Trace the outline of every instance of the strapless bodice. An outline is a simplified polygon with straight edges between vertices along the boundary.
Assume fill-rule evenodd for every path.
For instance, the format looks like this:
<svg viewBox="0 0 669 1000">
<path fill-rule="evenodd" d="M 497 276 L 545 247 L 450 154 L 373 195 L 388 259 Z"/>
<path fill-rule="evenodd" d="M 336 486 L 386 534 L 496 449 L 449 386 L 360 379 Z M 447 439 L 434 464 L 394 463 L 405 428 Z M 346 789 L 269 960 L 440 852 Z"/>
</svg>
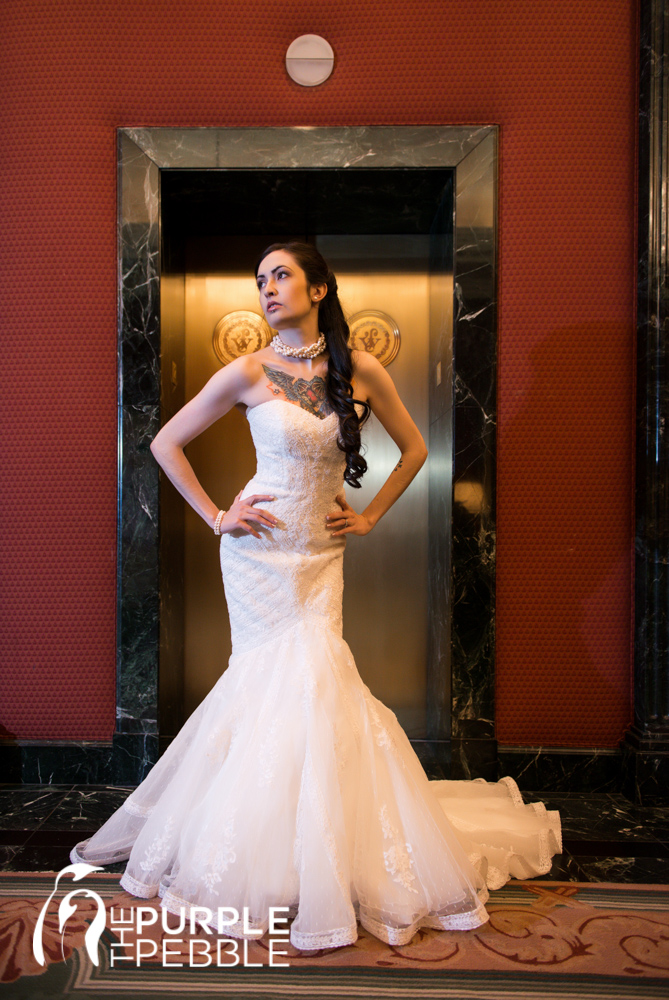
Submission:
<svg viewBox="0 0 669 1000">
<path fill-rule="evenodd" d="M 257 502 L 280 520 L 273 529 L 256 525 L 260 539 L 240 529 L 221 535 L 220 549 L 221 565 L 230 619 L 234 651 L 255 647 L 301 620 L 318 621 L 320 626 L 341 634 L 342 563 L 346 536 L 333 537 L 325 523 L 326 514 L 338 509 L 335 496 L 344 492 L 345 456 L 337 446 L 338 421 L 335 413 L 321 419 L 296 405 L 276 398 L 246 411 L 256 451 L 257 470 L 241 495 L 272 495 L 275 500 Z"/>
<path fill-rule="evenodd" d="M 294 496 L 327 496 L 329 502 L 343 487 L 345 456 L 337 446 L 338 418 L 334 412 L 323 419 L 315 416 L 299 406 L 282 399 L 275 399 L 266 401 L 246 411 L 256 452 L 257 468 L 252 482 L 264 484 L 279 491 L 288 490 Z"/>
</svg>

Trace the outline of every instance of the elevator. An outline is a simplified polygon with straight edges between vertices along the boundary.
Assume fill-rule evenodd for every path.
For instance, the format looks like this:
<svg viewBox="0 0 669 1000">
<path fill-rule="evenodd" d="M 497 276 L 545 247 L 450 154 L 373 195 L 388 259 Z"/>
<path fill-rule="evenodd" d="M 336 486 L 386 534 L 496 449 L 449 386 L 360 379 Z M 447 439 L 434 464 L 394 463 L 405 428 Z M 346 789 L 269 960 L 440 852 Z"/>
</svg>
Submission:
<svg viewBox="0 0 669 1000">
<path fill-rule="evenodd" d="M 441 508 L 430 503 L 430 492 L 441 478 L 449 491 L 452 443 L 448 419 L 441 434 L 429 433 L 439 410 L 449 363 L 432 365 L 437 343 L 452 322 L 453 280 L 453 171 L 447 168 L 168 170 L 161 174 L 161 279 L 160 290 L 161 368 L 161 423 L 196 394 L 221 365 L 213 344 L 214 329 L 220 318 L 240 309 L 261 314 L 253 269 L 258 254 L 272 242 L 294 238 L 314 243 L 336 275 L 346 316 L 374 309 L 391 317 L 399 330 L 400 348 L 387 369 L 431 451 L 427 462 L 406 492 L 366 537 L 348 537 L 344 567 L 344 632 L 364 682 L 395 714 L 411 739 L 427 736 L 430 657 L 436 655 L 430 635 L 432 544 L 443 536 L 444 525 L 430 524 Z M 232 649 L 215 536 L 162 476 L 160 492 L 160 735 L 173 735 L 225 670 Z M 202 485 L 217 505 L 226 508 L 255 471 L 253 447 L 246 418 L 234 409 L 187 446 L 186 453 Z M 348 502 L 361 512 L 397 463 L 398 449 L 374 416 L 363 430 L 363 450 L 369 467 L 359 490 L 346 487 Z"/>
</svg>

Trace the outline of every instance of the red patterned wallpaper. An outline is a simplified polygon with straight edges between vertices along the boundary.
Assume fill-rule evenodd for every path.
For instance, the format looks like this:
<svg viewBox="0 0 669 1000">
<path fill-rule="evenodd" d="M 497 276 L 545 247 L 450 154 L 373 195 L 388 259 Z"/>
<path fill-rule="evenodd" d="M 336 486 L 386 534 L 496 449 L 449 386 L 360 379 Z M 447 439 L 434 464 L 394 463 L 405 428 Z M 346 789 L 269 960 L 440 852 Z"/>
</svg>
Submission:
<svg viewBox="0 0 669 1000">
<path fill-rule="evenodd" d="M 120 125 L 207 126 L 500 123 L 501 134 L 498 551 L 498 724 L 502 742 L 614 746 L 629 718 L 633 451 L 634 194 L 636 10 L 635 0 L 507 0 L 425 0 L 416 4 L 378 0 L 285 0 L 278 6 L 252 0 L 24 0 L 2 5 L 1 202 L 3 421 L 2 504 L 2 722 L 5 732 L 28 738 L 109 738 L 114 728 L 114 577 L 116 452 L 115 127 Z M 307 31 L 323 34 L 336 50 L 336 72 L 321 88 L 301 89 L 286 77 L 282 58 L 291 39 Z"/>
</svg>

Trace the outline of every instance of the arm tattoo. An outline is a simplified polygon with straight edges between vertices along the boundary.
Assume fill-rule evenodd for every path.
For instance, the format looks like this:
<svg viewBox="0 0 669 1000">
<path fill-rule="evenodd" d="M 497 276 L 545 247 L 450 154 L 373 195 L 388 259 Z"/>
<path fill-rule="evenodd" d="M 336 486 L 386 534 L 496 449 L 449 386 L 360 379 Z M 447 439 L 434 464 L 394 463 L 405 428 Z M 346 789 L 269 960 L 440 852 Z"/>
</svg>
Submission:
<svg viewBox="0 0 669 1000">
<path fill-rule="evenodd" d="M 403 464 L 403 460 L 401 457 L 400 459 L 395 467 L 392 471 L 394 472 L 399 470 L 402 466 Z"/>
<path fill-rule="evenodd" d="M 275 395 L 297 405 L 323 420 L 333 410 L 327 398 L 325 381 L 321 376 L 316 376 L 308 381 L 302 378 L 295 378 L 287 373 L 280 370 L 273 369 L 263 364 L 263 369 L 269 380 L 268 386 Z"/>
</svg>

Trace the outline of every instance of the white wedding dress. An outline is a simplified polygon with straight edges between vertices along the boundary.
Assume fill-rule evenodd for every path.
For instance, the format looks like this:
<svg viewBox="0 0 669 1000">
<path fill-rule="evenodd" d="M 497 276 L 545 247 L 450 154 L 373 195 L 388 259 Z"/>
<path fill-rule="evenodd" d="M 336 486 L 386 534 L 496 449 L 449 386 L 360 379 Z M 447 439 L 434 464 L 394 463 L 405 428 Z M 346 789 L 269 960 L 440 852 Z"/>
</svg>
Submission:
<svg viewBox="0 0 669 1000">
<path fill-rule="evenodd" d="M 243 938 L 246 930 L 266 931 L 269 907 L 287 906 L 293 917 L 289 939 L 298 950 L 340 946 L 357 940 L 357 922 L 391 945 L 408 943 L 418 928 L 470 929 L 486 921 L 487 888 L 498 888 L 510 877 L 525 878 L 549 871 L 553 854 L 561 851 L 559 816 L 538 804 L 524 805 L 514 781 L 429 781 L 394 713 L 375 698 L 361 679 L 341 630 L 344 536 L 333 538 L 323 524 L 343 486 L 344 456 L 336 446 L 337 418 L 333 412 L 323 419 L 284 399 L 274 399 L 247 411 L 257 455 L 257 472 L 243 492 L 274 495 L 271 510 L 281 521 L 275 529 L 261 529 L 261 539 L 240 531 L 221 536 L 220 557 L 234 645 L 228 667 L 142 783 L 91 839 L 72 849 L 72 861 L 106 864 L 129 859 L 120 885 L 136 897 L 160 896 L 166 910 L 231 907 L 250 916 L 246 924 L 218 924 L 221 932 Z"/>
</svg>

